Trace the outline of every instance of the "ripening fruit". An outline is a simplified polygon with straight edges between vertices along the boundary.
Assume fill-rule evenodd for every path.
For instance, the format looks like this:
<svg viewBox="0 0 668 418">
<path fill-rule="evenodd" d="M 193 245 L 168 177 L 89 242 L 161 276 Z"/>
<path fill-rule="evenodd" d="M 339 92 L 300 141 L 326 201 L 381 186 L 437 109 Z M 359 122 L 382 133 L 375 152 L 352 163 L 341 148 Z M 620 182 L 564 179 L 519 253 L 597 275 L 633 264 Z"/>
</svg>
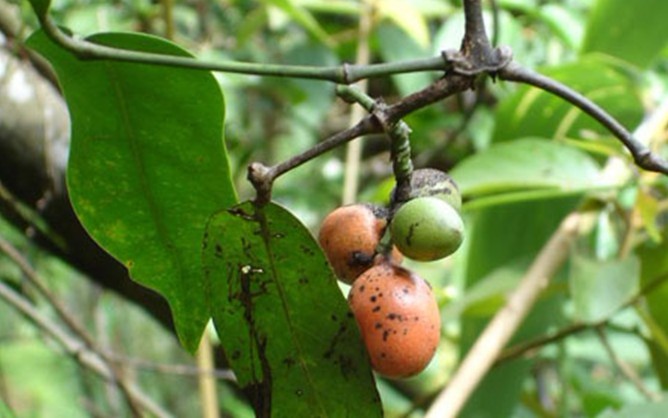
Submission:
<svg viewBox="0 0 668 418">
<path fill-rule="evenodd" d="M 372 205 L 354 204 L 337 208 L 326 216 L 321 226 L 318 239 L 335 273 L 340 280 L 349 284 L 374 264 L 374 259 L 377 254 L 376 249 L 387 225 L 386 213 L 383 209 Z"/>
<path fill-rule="evenodd" d="M 387 377 L 396 379 L 409 377 L 420 372 L 429 364 L 438 346 L 440 335 L 440 316 L 438 306 L 429 284 L 421 278 L 407 269 L 388 263 L 383 263 L 369 269 L 354 282 L 349 294 L 348 300 L 359 327 L 374 370 Z"/>
<path fill-rule="evenodd" d="M 393 242 L 402 254 L 409 258 L 420 261 L 432 261 L 448 256 L 458 249 L 463 239 L 464 226 L 461 217 L 453 207 L 441 199 L 434 197 L 420 197 L 409 201 L 401 206 L 394 215 L 390 228 Z"/>
<path fill-rule="evenodd" d="M 410 186 L 411 184 L 411 192 L 409 196 L 409 200 L 419 197 L 433 196 L 443 200 L 452 206 L 456 210 L 460 212 L 462 201 L 458 186 L 448 174 L 439 170 L 430 168 L 415 169 L 411 175 Z"/>
</svg>

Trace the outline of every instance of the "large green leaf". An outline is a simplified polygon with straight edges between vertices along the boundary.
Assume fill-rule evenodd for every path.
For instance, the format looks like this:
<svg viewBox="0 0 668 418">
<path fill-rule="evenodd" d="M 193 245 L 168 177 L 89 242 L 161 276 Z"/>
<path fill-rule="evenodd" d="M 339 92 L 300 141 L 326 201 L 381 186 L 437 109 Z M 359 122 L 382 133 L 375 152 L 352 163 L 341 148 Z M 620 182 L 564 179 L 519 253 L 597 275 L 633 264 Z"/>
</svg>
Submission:
<svg viewBox="0 0 668 418">
<path fill-rule="evenodd" d="M 501 102 L 497 110 L 496 126 L 493 138 L 496 142 L 513 140 L 519 138 L 532 136 L 558 139 L 591 137 L 594 133 L 600 136 L 610 136 L 609 132 L 593 119 L 568 102 L 538 88 L 523 86 Z M 542 70 L 547 75 L 569 86 L 598 104 L 625 126 L 632 128 L 640 121 L 643 115 L 643 107 L 633 79 L 624 67 L 614 66 L 600 57 L 583 57 L 580 61 Z"/>
<path fill-rule="evenodd" d="M 208 225 L 203 257 L 210 284 L 211 305 L 215 325 L 239 383 L 251 400 L 259 417 L 377 417 L 383 415 L 366 355 L 356 324 L 324 256 L 308 230 L 286 210 L 274 203 L 257 209 L 252 203 L 245 203 L 215 215 Z"/>
<path fill-rule="evenodd" d="M 30 38 L 29 43 L 53 64 L 66 98 L 72 122 L 72 137 L 67 179 L 70 198 L 77 215 L 89 234 L 106 250 L 126 266 L 135 281 L 159 291 L 169 301 L 181 341 L 191 352 L 196 349 L 203 329 L 210 316 L 206 305 L 201 266 L 201 241 L 207 220 L 212 213 L 235 203 L 236 199 L 230 177 L 223 137 L 224 102 L 218 85 L 211 73 L 147 65 L 105 61 L 81 61 L 56 45 L 40 32 Z M 185 56 L 185 51 L 167 41 L 139 34 L 98 34 L 88 40 L 114 47 Z"/>
<path fill-rule="evenodd" d="M 528 200 L 537 197 L 547 198 L 565 194 L 581 193 L 590 189 L 604 186 L 600 179 L 600 171 L 596 162 L 584 152 L 562 143 L 538 138 L 525 138 L 509 142 L 496 144 L 481 153 L 475 154 L 459 163 L 450 173 L 457 183 L 462 194 L 469 199 L 493 195 L 506 194 L 510 201 Z M 481 206 L 484 199 L 473 200 L 470 206 Z M 523 193 L 538 191 L 542 193 Z M 500 201 L 497 195 L 494 201 Z"/>
<path fill-rule="evenodd" d="M 668 2 L 661 0 L 628 1 L 624 0 L 598 0 L 590 14 L 582 49 L 582 53 L 595 52 L 600 52 L 624 59 L 640 67 L 647 67 L 656 56 L 668 43 L 668 27 L 665 23 L 665 18 L 668 14 Z"/>
</svg>

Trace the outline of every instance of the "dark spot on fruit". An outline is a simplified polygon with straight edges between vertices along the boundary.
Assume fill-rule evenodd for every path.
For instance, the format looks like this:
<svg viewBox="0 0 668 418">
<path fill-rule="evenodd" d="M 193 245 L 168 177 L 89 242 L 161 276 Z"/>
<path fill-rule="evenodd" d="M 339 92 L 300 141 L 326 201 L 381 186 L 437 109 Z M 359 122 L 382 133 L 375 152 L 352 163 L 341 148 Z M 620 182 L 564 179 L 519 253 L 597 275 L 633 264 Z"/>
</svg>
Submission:
<svg viewBox="0 0 668 418">
<path fill-rule="evenodd" d="M 385 352 L 382 352 L 381 354 L 381 358 L 386 358 L 387 356 Z"/>
<path fill-rule="evenodd" d="M 370 297 L 370 301 L 372 302 L 376 302 L 377 300 L 377 296 L 374 295 Z"/>
<path fill-rule="evenodd" d="M 373 308 L 372 311 L 373 312 L 377 312 L 381 310 L 381 307 L 379 306 L 377 306 Z"/>
<path fill-rule="evenodd" d="M 398 315 L 394 313 L 391 313 L 387 315 L 387 318 L 391 320 L 397 319 Z"/>
<path fill-rule="evenodd" d="M 364 292 L 365 288 L 364 284 L 363 286 L 362 284 L 359 288 L 359 292 Z"/>
<path fill-rule="evenodd" d="M 377 323 L 376 322 L 374 326 L 375 328 L 376 329 L 380 329 L 382 328 L 382 324 L 378 322 Z"/>
<path fill-rule="evenodd" d="M 407 327 L 406 329 L 405 327 L 403 330 L 403 334 L 402 332 L 403 335 L 407 335 L 408 331 Z"/>
<path fill-rule="evenodd" d="M 387 341 L 387 337 L 388 338 L 390 334 L 390 330 L 385 330 L 383 333 L 383 341 Z"/>
<path fill-rule="evenodd" d="M 409 293 L 409 289 L 406 287 L 405 286 L 402 290 L 404 294 L 408 294 Z"/>
</svg>

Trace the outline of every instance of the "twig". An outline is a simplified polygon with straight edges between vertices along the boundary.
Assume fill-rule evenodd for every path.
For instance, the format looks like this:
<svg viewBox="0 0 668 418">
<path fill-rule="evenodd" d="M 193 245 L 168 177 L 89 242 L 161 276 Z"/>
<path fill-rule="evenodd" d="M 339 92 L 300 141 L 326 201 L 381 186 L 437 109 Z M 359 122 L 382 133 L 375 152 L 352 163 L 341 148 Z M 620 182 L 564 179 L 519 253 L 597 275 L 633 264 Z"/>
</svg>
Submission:
<svg viewBox="0 0 668 418">
<path fill-rule="evenodd" d="M 657 402 L 663 398 L 660 395 L 648 389 L 631 366 L 618 356 L 611 345 L 603 328 L 601 327 L 596 327 L 596 332 L 603 347 L 613 363 L 618 367 L 620 371 L 636 388 L 642 394 L 650 401 Z"/>
<path fill-rule="evenodd" d="M 549 92 L 563 99 L 576 106 L 600 123 L 622 142 L 629 151 L 637 165 L 647 170 L 668 174 L 668 163 L 650 150 L 647 146 L 635 139 L 632 134 L 613 117 L 603 109 L 586 97 L 567 86 L 555 80 L 527 69 L 516 63 L 512 62 L 504 68 L 499 71 L 498 75 L 500 79 L 528 84 Z"/>
<path fill-rule="evenodd" d="M 70 335 L 49 318 L 41 314 L 35 307 L 0 280 L 0 297 L 13 307 L 54 340 L 72 357 L 80 364 L 111 383 L 116 381 L 112 368 L 99 354 L 87 348 L 82 341 Z M 127 384 L 126 389 L 133 399 L 142 409 L 159 418 L 172 416 L 163 409 L 132 384 Z"/>
<path fill-rule="evenodd" d="M 204 61 L 192 58 L 136 51 L 110 47 L 71 37 L 60 30 L 50 15 L 41 15 L 37 12 L 42 27 L 49 38 L 62 47 L 70 51 L 81 59 L 96 60 L 107 60 L 140 63 L 193 69 L 198 70 L 267 76 L 323 80 L 341 84 L 350 84 L 363 79 L 397 74 L 428 71 L 445 71 L 450 64 L 441 56 L 393 63 L 383 63 L 368 65 L 314 66 L 266 64 L 233 61 L 223 62 L 216 62 Z"/>
<path fill-rule="evenodd" d="M 594 328 L 599 328 L 605 326 L 609 326 L 611 319 L 621 311 L 636 304 L 649 294 L 668 280 L 668 273 L 655 278 L 645 285 L 640 290 L 617 309 L 606 317 L 592 323 L 577 323 L 569 325 L 547 335 L 517 344 L 504 350 L 495 361 L 495 365 L 503 363 L 522 356 L 531 351 L 542 347 L 549 344 L 557 342 L 571 335 Z"/>
<path fill-rule="evenodd" d="M 546 287 L 551 278 L 567 258 L 570 246 L 576 235 L 580 217 L 578 213 L 572 213 L 564 219 L 559 227 L 542 249 L 517 287 L 509 296 L 504 307 L 500 309 L 479 337 L 444 390 L 437 397 L 426 414 L 426 418 L 451 418 L 457 416 L 467 400 L 492 365 L 502 349 L 522 322 L 542 290 Z"/>
</svg>

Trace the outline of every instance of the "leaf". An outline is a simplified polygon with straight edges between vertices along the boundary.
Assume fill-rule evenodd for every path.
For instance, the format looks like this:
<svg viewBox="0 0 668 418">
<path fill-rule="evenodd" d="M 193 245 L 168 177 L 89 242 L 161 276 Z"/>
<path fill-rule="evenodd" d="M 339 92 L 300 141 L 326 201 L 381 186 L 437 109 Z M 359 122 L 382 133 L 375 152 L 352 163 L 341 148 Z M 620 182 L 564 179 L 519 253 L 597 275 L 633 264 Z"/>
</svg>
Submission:
<svg viewBox="0 0 668 418">
<path fill-rule="evenodd" d="M 611 134 L 595 120 L 568 102 L 538 88 L 522 86 L 514 93 L 503 100 L 497 109 L 497 123 L 493 138 L 494 142 L 510 141 L 519 138 L 532 136 L 557 139 L 576 138 L 590 138 L 594 136 L 607 136 Z M 643 107 L 630 69 L 607 61 L 602 57 L 586 56 L 576 62 L 540 70 L 540 72 L 565 84 L 582 94 L 603 108 L 624 126 L 632 127 L 639 123 L 643 115 Z"/>
<path fill-rule="evenodd" d="M 617 259 L 602 261 L 587 258 L 576 254 L 571 259 L 571 268 L 569 276 L 569 284 L 575 310 L 574 316 L 580 321 L 594 323 L 606 319 L 625 304 L 628 300 L 636 294 L 639 288 L 640 264 L 636 257 L 630 256 L 622 260 Z"/>
<path fill-rule="evenodd" d="M 658 402 L 638 404 L 629 404 L 624 406 L 617 410 L 609 409 L 598 415 L 598 418 L 626 418 L 630 417 L 637 418 L 654 418 L 666 416 L 666 411 L 668 411 L 668 399 L 663 400 Z"/>
<path fill-rule="evenodd" d="M 519 190 L 542 189 L 555 189 L 566 192 L 575 190 L 579 191 L 601 186 L 599 179 L 599 169 L 595 161 L 586 154 L 572 147 L 553 141 L 536 138 L 524 138 L 509 142 L 496 144 L 487 150 L 473 155 L 459 163 L 450 173 L 457 183 L 462 194 L 469 197 L 477 197 L 494 193 L 510 192 Z"/>
<path fill-rule="evenodd" d="M 421 48 L 426 48 L 429 44 L 429 29 L 426 19 L 415 6 L 413 1 L 407 0 L 383 0 L 385 1 L 375 3 L 380 15 L 389 19 L 402 29 L 404 37 L 411 38 L 411 40 Z"/>
<path fill-rule="evenodd" d="M 325 44 L 331 46 L 333 42 L 325 30 L 320 25 L 313 15 L 306 9 L 300 5 L 296 4 L 294 0 L 264 0 L 265 3 L 272 5 L 285 13 L 292 19 L 311 33 L 316 38 Z"/>
<path fill-rule="evenodd" d="M 668 27 L 665 23 L 665 17 L 668 13 L 668 3 L 664 0 L 646 0 L 642 2 L 633 2 L 622 0 L 598 0 L 590 13 L 584 41 L 581 52 L 584 54 L 592 52 L 600 52 L 620 58 L 643 68 L 648 66 L 667 44 L 668 36 Z"/>
<path fill-rule="evenodd" d="M 102 247 L 126 266 L 134 280 L 161 293 L 169 301 L 179 338 L 190 352 L 196 349 L 202 332 L 210 316 L 206 305 L 201 266 L 201 241 L 207 220 L 212 213 L 236 203 L 223 141 L 224 102 L 218 85 L 211 73 L 164 67 L 107 61 L 81 61 L 54 44 L 40 31 L 29 39 L 29 45 L 45 56 L 54 66 L 65 94 L 72 122 L 72 138 L 67 178 L 70 199 L 77 215 L 88 232 Z M 145 34 L 95 34 L 89 41 L 115 47 L 184 56 L 189 56 L 185 51 L 166 41 Z"/>
<path fill-rule="evenodd" d="M 382 413 L 370 368 L 355 321 L 338 287 L 327 261 L 310 233 L 288 211 L 271 203 L 259 209 L 248 202 L 214 215 L 208 225 L 203 256 L 209 282 L 214 323 L 239 383 L 253 404 L 259 417 L 380 417 Z"/>
<path fill-rule="evenodd" d="M 412 38 L 406 35 L 405 31 L 394 25 L 386 23 L 382 23 L 376 29 L 375 33 L 379 48 L 379 52 L 385 62 L 394 62 L 406 60 L 425 58 L 430 54 Z M 392 76 L 393 81 L 397 87 L 400 94 L 404 96 L 423 88 L 424 88 L 432 82 L 433 78 L 429 73 L 421 72 L 416 73 L 400 74 Z"/>
<path fill-rule="evenodd" d="M 654 286 L 653 291 L 645 296 L 649 319 L 653 324 L 649 328 L 655 341 L 653 344 L 649 344 L 653 360 L 654 368 L 664 389 L 668 388 L 668 354 L 668 350 L 661 345 L 662 336 L 668 335 L 668 293 L 668 283 L 665 279 L 668 275 L 668 241 L 664 233 L 663 240 L 658 244 L 648 242 L 637 252 L 641 262 L 641 278 L 643 287 Z"/>
<path fill-rule="evenodd" d="M 49 0 L 29 0 L 30 3 L 36 15 L 40 18 L 41 18 L 45 17 L 48 13 L 50 6 L 51 1 Z"/>
</svg>

